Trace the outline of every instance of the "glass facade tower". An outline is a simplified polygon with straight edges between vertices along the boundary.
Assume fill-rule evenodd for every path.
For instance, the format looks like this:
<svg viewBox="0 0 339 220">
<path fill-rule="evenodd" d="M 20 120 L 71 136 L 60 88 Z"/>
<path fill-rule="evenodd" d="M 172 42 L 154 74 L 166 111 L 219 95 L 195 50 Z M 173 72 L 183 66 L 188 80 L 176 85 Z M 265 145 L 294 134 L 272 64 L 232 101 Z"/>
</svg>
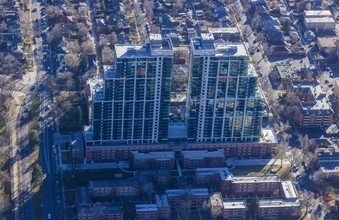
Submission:
<svg viewBox="0 0 339 220">
<path fill-rule="evenodd" d="M 214 40 L 211 35 L 206 35 L 201 38 L 192 38 L 190 48 L 190 70 L 187 109 L 188 137 L 188 141 L 195 142 L 247 142 L 258 141 L 261 135 L 262 117 L 264 105 L 264 100 L 257 84 L 257 76 L 253 68 L 249 64 L 249 58 L 247 50 L 243 44 L 226 43 L 224 40 Z"/>
<path fill-rule="evenodd" d="M 168 131 L 171 90 L 172 71 L 173 63 L 173 51 L 171 41 L 167 39 L 162 39 L 160 35 L 152 35 L 149 44 L 139 45 L 115 45 L 115 66 L 105 68 L 104 85 L 102 90 L 93 95 L 93 113 L 92 118 L 93 142 L 97 144 L 109 143 L 124 144 L 134 144 L 159 143 L 167 141 Z"/>
</svg>

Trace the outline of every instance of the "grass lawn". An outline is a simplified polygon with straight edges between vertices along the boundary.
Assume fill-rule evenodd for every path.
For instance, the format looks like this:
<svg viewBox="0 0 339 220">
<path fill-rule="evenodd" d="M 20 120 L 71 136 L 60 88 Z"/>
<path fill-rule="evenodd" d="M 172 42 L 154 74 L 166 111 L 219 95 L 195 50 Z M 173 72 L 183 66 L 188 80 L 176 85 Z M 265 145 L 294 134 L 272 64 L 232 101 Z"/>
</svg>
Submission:
<svg viewBox="0 0 339 220">
<path fill-rule="evenodd" d="M 273 174 L 269 172 L 273 169 L 279 171 L 276 173 L 274 173 L 282 178 L 285 178 L 289 171 L 290 167 L 287 165 L 283 165 L 281 169 L 279 169 L 280 167 L 280 165 L 275 165 L 273 166 L 269 165 L 263 166 L 260 165 L 256 166 L 238 166 L 231 170 L 230 170 L 234 175 L 251 176 L 258 176 L 267 175 L 271 175 Z"/>
</svg>

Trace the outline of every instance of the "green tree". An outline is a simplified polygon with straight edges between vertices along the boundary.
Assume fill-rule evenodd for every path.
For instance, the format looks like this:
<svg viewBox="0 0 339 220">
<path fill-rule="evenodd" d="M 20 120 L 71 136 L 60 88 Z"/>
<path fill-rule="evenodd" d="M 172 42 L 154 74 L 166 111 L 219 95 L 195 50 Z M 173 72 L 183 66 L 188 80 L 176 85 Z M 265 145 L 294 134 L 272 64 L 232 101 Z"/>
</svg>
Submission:
<svg viewBox="0 0 339 220">
<path fill-rule="evenodd" d="M 37 163 L 35 163 L 33 167 L 32 177 L 32 181 L 36 183 L 37 182 L 41 181 L 43 177 L 44 173 L 43 175 L 43 170 L 41 166 Z"/>
<path fill-rule="evenodd" d="M 32 148 L 37 145 L 38 145 L 40 141 L 39 132 L 38 130 L 33 129 L 29 131 L 29 142 L 28 146 L 31 148 Z"/>
</svg>

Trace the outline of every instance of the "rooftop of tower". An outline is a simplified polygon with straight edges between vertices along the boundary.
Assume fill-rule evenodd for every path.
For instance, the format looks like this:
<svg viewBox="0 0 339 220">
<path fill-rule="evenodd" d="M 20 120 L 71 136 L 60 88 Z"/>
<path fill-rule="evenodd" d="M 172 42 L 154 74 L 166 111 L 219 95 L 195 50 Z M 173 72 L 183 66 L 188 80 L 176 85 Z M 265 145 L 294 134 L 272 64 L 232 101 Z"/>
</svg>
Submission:
<svg viewBox="0 0 339 220">
<path fill-rule="evenodd" d="M 227 56 L 225 57 L 232 56 L 248 56 L 248 53 L 244 44 L 242 43 L 235 43 L 227 42 L 221 39 L 219 39 L 215 40 L 212 34 L 202 34 L 202 36 L 201 37 L 191 38 L 191 47 L 194 55 L 211 56 Z"/>
<path fill-rule="evenodd" d="M 116 44 L 115 47 L 115 52 L 116 58 L 139 58 L 155 56 L 173 56 L 174 53 L 171 41 L 168 39 L 163 39 L 160 34 L 151 34 L 150 37 L 150 42 L 147 44 Z"/>
</svg>

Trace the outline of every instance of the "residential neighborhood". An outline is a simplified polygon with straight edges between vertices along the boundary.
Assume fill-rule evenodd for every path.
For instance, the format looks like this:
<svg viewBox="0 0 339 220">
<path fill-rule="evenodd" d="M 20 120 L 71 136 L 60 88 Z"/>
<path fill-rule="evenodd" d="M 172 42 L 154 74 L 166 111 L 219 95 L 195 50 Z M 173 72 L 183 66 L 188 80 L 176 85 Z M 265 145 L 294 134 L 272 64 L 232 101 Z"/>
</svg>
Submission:
<svg viewBox="0 0 339 220">
<path fill-rule="evenodd" d="M 339 219 L 339 2 L 335 0 L 85 0 L 41 0 L 19 1 L 4 0 L 0 2 L 0 174 L 0 219 L 28 220 L 99 219 L 288 219 Z"/>
</svg>

